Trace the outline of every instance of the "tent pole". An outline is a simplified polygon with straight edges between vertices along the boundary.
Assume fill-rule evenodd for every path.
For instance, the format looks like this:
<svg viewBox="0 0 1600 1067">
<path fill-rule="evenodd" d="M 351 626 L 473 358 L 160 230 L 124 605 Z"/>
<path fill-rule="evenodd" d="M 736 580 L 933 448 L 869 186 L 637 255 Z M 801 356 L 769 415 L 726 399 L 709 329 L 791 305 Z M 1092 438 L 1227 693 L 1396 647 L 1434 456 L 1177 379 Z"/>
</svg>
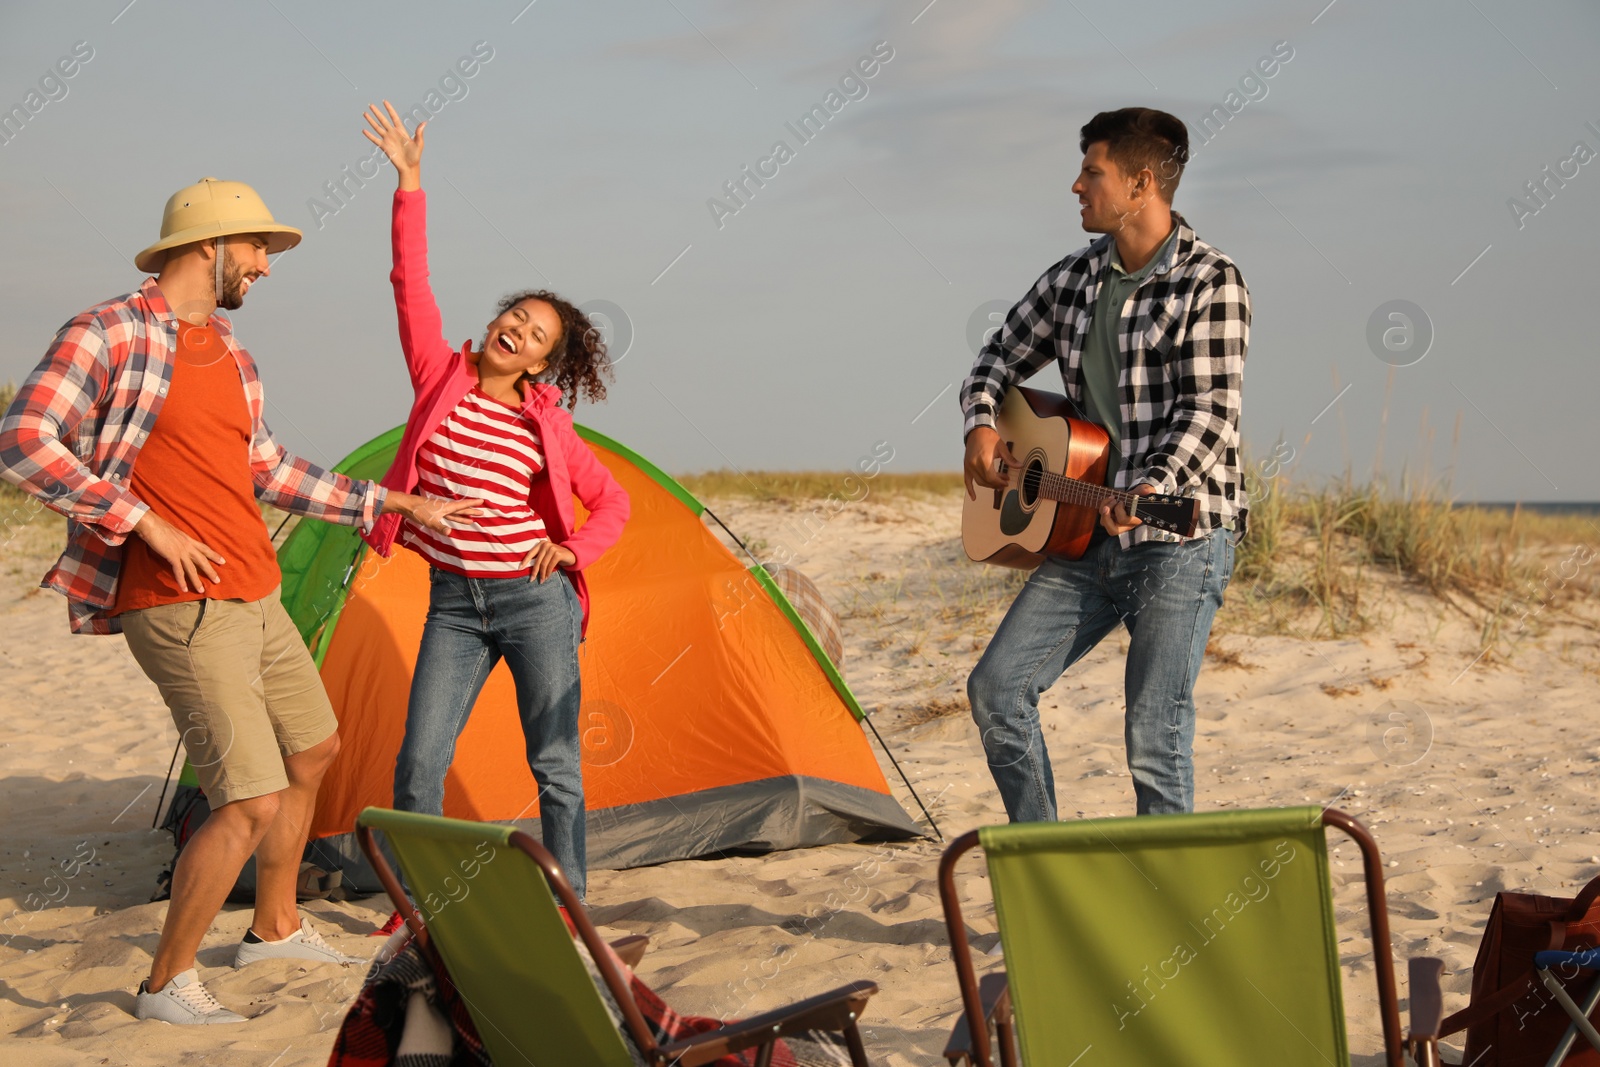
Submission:
<svg viewBox="0 0 1600 1067">
<path fill-rule="evenodd" d="M 935 820 L 909 780 L 890 749 L 872 722 L 870 716 L 864 716 L 862 720 L 868 727 L 877 739 L 879 744 L 892 764 L 938 837 L 942 844 L 945 839 Z"/>
<path fill-rule="evenodd" d="M 163 788 L 159 796 L 152 822 L 152 829 L 156 828 L 160 815 L 167 790 L 170 785 L 172 775 L 178 753 L 182 745 L 182 739 L 181 734 L 175 747 L 163 785 Z"/>
<path fill-rule="evenodd" d="M 756 557 L 739 537 L 709 508 L 702 505 L 703 512 L 711 517 L 755 563 L 765 566 L 761 560 Z"/>
</svg>

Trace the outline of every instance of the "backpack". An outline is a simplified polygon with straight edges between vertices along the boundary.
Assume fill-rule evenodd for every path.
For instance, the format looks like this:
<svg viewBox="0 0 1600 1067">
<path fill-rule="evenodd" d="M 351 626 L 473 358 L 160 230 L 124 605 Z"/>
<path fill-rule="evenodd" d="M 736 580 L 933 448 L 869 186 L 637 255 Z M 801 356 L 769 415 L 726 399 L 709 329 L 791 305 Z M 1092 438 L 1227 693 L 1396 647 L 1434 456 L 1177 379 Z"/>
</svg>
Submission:
<svg viewBox="0 0 1600 1067">
<path fill-rule="evenodd" d="M 1497 893 L 1473 968 L 1469 1007 L 1443 1020 L 1442 1035 L 1467 1029 L 1464 1061 L 1477 1067 L 1543 1067 L 1572 1020 L 1535 974 L 1533 954 L 1547 950 L 1577 950 L 1600 946 L 1600 877 L 1595 878 L 1574 898 L 1557 898 L 1528 893 L 1505 892 Z M 1572 999 L 1581 1005 L 1600 974 L 1586 970 L 1567 975 L 1553 970 Z M 1600 1053 L 1580 1037 L 1562 1067 L 1600 1067 Z"/>
</svg>

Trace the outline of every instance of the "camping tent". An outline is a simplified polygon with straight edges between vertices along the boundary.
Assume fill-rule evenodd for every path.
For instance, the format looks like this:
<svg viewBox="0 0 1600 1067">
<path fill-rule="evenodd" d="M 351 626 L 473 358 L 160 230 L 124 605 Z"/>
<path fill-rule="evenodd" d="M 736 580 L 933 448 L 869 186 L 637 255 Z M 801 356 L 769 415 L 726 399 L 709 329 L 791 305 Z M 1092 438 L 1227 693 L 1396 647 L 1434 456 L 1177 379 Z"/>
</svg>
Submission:
<svg viewBox="0 0 1600 1067">
<path fill-rule="evenodd" d="M 584 682 L 581 721 L 590 867 L 623 868 L 726 851 L 767 851 L 843 841 L 913 837 L 920 832 L 892 796 L 860 726 L 863 711 L 790 602 L 759 564 L 746 568 L 703 523 L 704 506 L 667 474 L 621 444 L 581 426 L 577 430 L 631 496 L 632 516 L 619 543 L 588 570 L 592 619 L 579 657 Z M 279 551 L 283 602 L 311 650 L 340 721 L 342 752 L 325 777 L 311 829 L 310 860 L 366 889 L 375 886 L 354 842 L 353 823 L 363 806 L 391 804 L 393 770 L 428 599 L 427 564 L 403 548 L 386 560 L 369 550 L 352 529 L 306 521 L 294 529 Z M 536 828 L 537 787 L 527 766 L 510 676 L 503 664 L 490 676 L 462 738 L 446 782 L 445 815 Z M 389 466 L 401 436 L 398 428 L 357 449 L 337 469 L 355 478 L 379 478 Z"/>
</svg>

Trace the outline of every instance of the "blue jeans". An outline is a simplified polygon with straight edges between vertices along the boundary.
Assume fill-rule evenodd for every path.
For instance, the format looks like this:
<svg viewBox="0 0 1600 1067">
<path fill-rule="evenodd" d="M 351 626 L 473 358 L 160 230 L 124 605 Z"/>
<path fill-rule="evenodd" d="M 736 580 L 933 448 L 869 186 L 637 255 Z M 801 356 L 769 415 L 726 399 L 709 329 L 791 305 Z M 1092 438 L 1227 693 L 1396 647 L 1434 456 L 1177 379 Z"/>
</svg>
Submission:
<svg viewBox="0 0 1600 1067">
<path fill-rule="evenodd" d="M 1131 636 L 1125 672 L 1126 699 L 1125 742 L 1138 814 L 1185 812 L 1193 809 L 1194 690 L 1211 627 L 1233 569 L 1233 546 L 1228 531 L 1218 530 L 1183 543 L 1145 542 L 1124 551 L 1114 537 L 1097 541 L 1079 561 L 1049 558 L 1028 579 L 968 681 L 969 700 L 990 768 L 1011 822 L 1056 820 L 1055 786 L 1038 714 L 1038 697 L 1121 621 Z"/>
<path fill-rule="evenodd" d="M 405 735 L 395 769 L 394 802 L 398 810 L 441 815 L 445 780 L 459 736 L 490 672 L 503 656 L 513 678 L 530 768 L 537 783 L 542 838 L 581 900 L 586 886 L 585 812 L 580 761 L 579 720 L 581 693 L 577 652 L 581 634 L 581 608 L 572 584 L 558 571 L 543 583 L 525 578 L 467 578 L 431 567 L 429 608 L 410 692 Z"/>
</svg>

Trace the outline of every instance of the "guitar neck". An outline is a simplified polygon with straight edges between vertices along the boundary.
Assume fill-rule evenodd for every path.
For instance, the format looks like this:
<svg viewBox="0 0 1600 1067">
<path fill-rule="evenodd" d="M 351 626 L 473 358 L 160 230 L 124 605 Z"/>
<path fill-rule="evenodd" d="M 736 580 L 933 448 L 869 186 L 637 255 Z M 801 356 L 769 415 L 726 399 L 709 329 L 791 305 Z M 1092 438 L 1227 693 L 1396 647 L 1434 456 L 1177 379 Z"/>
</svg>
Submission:
<svg viewBox="0 0 1600 1067">
<path fill-rule="evenodd" d="M 1009 467 L 1002 463 L 1002 471 L 1014 487 L 1019 487 L 1025 479 L 1030 490 L 1043 498 L 1096 509 L 1108 501 L 1121 503 L 1132 515 L 1141 496 L 1128 490 L 1121 490 L 1045 471 L 1027 471 Z"/>
</svg>

